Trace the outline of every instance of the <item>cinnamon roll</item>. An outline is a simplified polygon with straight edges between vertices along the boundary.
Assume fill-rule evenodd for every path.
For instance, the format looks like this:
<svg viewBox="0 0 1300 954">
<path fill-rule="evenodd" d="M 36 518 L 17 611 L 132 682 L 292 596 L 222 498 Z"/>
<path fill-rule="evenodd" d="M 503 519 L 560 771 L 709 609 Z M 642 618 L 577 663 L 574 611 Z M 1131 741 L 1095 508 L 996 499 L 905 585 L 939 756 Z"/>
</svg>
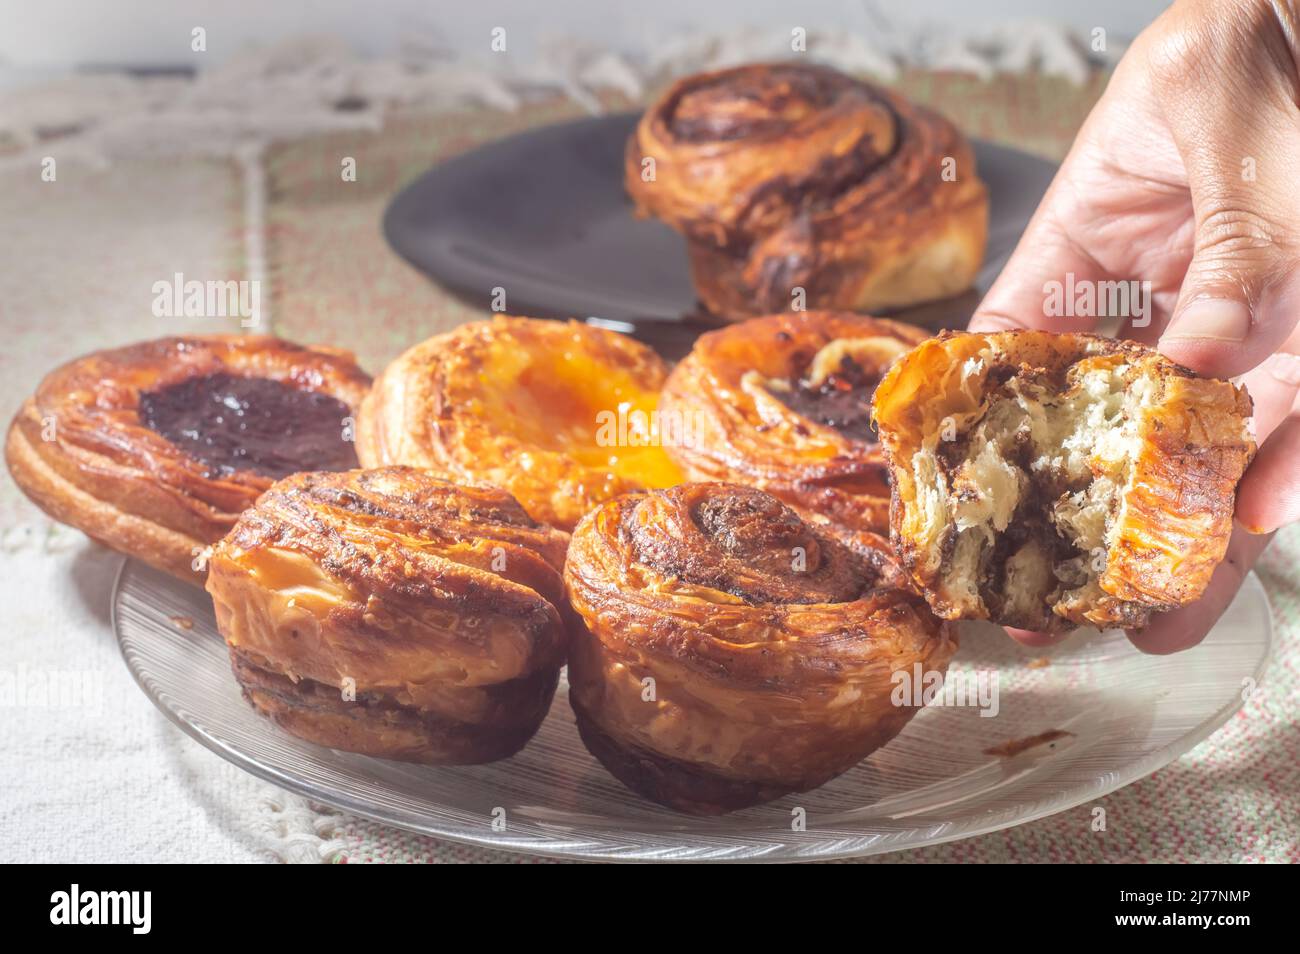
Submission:
<svg viewBox="0 0 1300 954">
<path fill-rule="evenodd" d="M 408 467 L 339 473 L 299 473 L 273 485 L 213 550 L 207 583 L 236 676 L 250 704 L 290 733 L 326 746 L 393 759 L 442 764 L 469 764 L 504 758 L 519 750 L 535 732 L 550 707 L 568 636 L 558 608 L 565 605 L 561 573 L 568 535 L 532 521 L 508 494 L 496 489 L 459 487 Z"/>
<path fill-rule="evenodd" d="M 1236 485 L 1256 449 L 1247 424 L 1253 410 L 1246 390 L 1227 381 L 1201 378 L 1144 345 L 1091 335 L 1020 331 L 989 334 L 949 333 L 923 343 L 895 364 L 875 391 L 874 414 L 893 477 L 891 530 L 898 552 L 937 614 L 949 618 L 977 618 L 1041 632 L 1065 631 L 1080 625 L 1142 627 L 1152 614 L 1198 600 L 1225 552 L 1232 529 Z"/>
<path fill-rule="evenodd" d="M 595 504 L 630 490 L 668 486 L 680 481 L 680 473 L 662 448 L 657 411 L 658 394 L 666 376 L 666 365 L 649 348 L 620 334 L 577 323 L 500 316 L 493 320 L 467 324 L 410 348 L 380 375 L 360 411 L 357 451 L 363 466 L 402 464 L 420 467 L 457 481 L 485 482 L 509 490 L 533 518 L 568 531 Z"/>
<path fill-rule="evenodd" d="M 625 150 L 625 185 L 640 213 L 659 217 L 686 236 L 696 292 L 709 311 L 729 319 L 789 310 L 800 288 L 808 309 L 882 310 L 949 296 L 968 288 L 982 262 L 987 230 L 987 191 L 978 177 L 970 144 L 947 120 L 894 94 L 817 65 L 748 65 L 678 80 L 644 115 Z"/>
<path fill-rule="evenodd" d="M 680 811 L 699 814 L 721 813 L 816 787 L 848 769 L 899 732 L 916 711 L 891 699 L 896 670 L 943 671 L 955 647 L 955 636 L 907 586 L 883 539 L 874 550 L 854 551 L 806 523 L 774 497 L 752 488 L 705 482 L 620 497 L 589 513 L 574 533 L 564 573 L 571 605 L 585 625 L 575 631 L 569 657 L 570 698 L 584 743 L 611 772 L 636 793 Z"/>
<path fill-rule="evenodd" d="M 352 438 L 354 414 L 370 384 L 349 353 L 333 349 L 301 347 L 273 337 L 213 335 L 167 338 L 94 353 L 66 364 L 47 375 L 13 420 L 6 443 L 6 461 L 17 485 L 52 518 L 76 527 L 108 546 L 188 580 L 202 581 L 200 552 L 229 531 L 238 515 L 278 478 L 304 469 L 345 469 L 357 466 Z"/>
<path fill-rule="evenodd" d="M 686 423 L 679 431 L 690 439 L 670 442 L 669 451 L 689 479 L 727 481 L 753 486 L 773 494 L 811 519 L 824 518 L 832 529 L 888 531 L 889 498 L 887 470 L 870 417 L 872 392 L 892 361 L 926 337 L 926 333 L 909 325 L 847 313 L 807 311 L 754 319 L 703 335 L 670 375 L 661 398 L 661 414 Z"/>
</svg>

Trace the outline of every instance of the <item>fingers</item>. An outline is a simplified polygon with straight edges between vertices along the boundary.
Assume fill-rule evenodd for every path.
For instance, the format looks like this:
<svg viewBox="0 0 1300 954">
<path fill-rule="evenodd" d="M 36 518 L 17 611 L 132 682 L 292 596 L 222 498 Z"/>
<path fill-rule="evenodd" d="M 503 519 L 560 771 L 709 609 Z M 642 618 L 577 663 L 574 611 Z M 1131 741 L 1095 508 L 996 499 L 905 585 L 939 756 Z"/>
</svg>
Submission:
<svg viewBox="0 0 1300 954">
<path fill-rule="evenodd" d="M 1240 380 L 1247 390 L 1253 405 L 1254 434 L 1261 445 L 1291 414 L 1300 412 L 1300 355 L 1285 352 L 1281 352 L 1268 358 L 1257 368 L 1243 376 Z"/>
<path fill-rule="evenodd" d="M 1270 533 L 1283 526 L 1300 519 L 1300 417 L 1291 417 L 1282 423 L 1263 444 L 1239 486 L 1235 517 L 1246 529 L 1255 534 Z"/>
<path fill-rule="evenodd" d="M 1057 219 L 1061 175 L 1068 175 L 1067 166 L 1063 166 L 1008 262 L 973 316 L 968 326 L 970 331 L 989 332 L 1027 328 L 1057 331 L 1085 332 L 1094 330 L 1098 321 L 1093 316 L 1068 319 L 1053 315 L 1045 304 L 1054 291 L 1049 281 L 1061 282 L 1064 276 L 1072 274 L 1079 281 L 1095 282 L 1105 279 L 1105 272 L 1084 251 L 1075 245 Z M 1066 294 L 1063 284 L 1060 293 Z"/>
<path fill-rule="evenodd" d="M 1073 634 L 1069 632 L 1050 634 L 1010 627 L 1006 627 L 1007 634 L 1023 645 L 1036 648 L 1048 647 L 1057 644 Z"/>
<path fill-rule="evenodd" d="M 1129 639 L 1141 652 L 1152 654 L 1169 654 L 1195 646 L 1205 638 L 1236 595 L 1247 573 L 1271 539 L 1271 535 L 1255 535 L 1238 528 L 1231 539 L 1223 562 L 1217 567 L 1205 592 L 1196 603 L 1155 616 L 1147 627 L 1129 632 Z"/>
<path fill-rule="evenodd" d="M 982 332 L 1026 328 L 1062 332 L 1092 332 L 1111 318 L 1143 318 L 1136 325 L 1146 329 L 1157 315 L 1161 327 L 1176 302 L 1177 290 L 1192 254 L 1191 205 L 1179 155 L 1161 122 L 1140 65 L 1127 56 L 1117 68 L 1104 95 L 1090 113 L 1012 255 L 969 323 L 969 329 Z M 1147 300 L 1140 316 L 1122 306 L 1115 312 L 1097 300 L 1110 288 L 1138 295 L 1138 285 Z"/>
<path fill-rule="evenodd" d="M 1239 524 L 1254 533 L 1271 532 L 1286 524 L 1300 519 L 1300 355 L 1285 351 L 1273 355 L 1241 379 L 1252 398 L 1255 433 L 1260 449 L 1237 488 L 1236 518 Z M 1288 349 L 1300 346 L 1299 335 L 1285 345 Z"/>
<path fill-rule="evenodd" d="M 1074 316 L 1074 309 L 1053 307 L 1052 298 L 1059 296 L 1061 305 L 1074 294 L 1065 287 L 1068 281 L 1078 287 L 1110 279 L 1109 271 L 1076 235 L 1081 223 L 1093 223 L 1099 218 L 1114 219 L 1097 197 L 1106 193 L 1114 172 L 1098 157 L 1106 152 L 1104 141 L 1116 128 L 1122 129 L 1130 121 L 1125 110 L 1115 108 L 1114 98 L 1124 99 L 1121 80 L 1112 79 L 1112 91 L 1093 109 L 1003 269 L 967 325 L 971 331 L 988 332 L 1026 328 L 1063 332 L 1094 332 L 1100 320 L 1092 312 Z M 1131 74 L 1132 70 L 1121 63 L 1121 71 Z"/>
<path fill-rule="evenodd" d="M 1195 220 L 1194 249 L 1174 313 L 1160 340 L 1160 349 L 1175 360 L 1205 374 L 1222 378 L 1243 374 L 1277 350 L 1296 327 L 1300 311 L 1300 189 L 1296 189 L 1300 140 L 1300 112 L 1297 108 L 1297 24 L 1290 4 L 1193 2 L 1179 5 L 1166 14 L 1146 50 L 1152 89 L 1185 164 Z"/>
</svg>

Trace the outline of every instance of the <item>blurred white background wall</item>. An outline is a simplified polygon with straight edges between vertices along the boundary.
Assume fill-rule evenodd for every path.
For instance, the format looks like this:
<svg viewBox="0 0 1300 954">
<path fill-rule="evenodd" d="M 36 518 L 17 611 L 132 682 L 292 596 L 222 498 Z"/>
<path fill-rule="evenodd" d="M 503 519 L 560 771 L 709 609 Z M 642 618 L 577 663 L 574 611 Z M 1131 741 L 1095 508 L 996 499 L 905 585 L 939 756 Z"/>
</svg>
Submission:
<svg viewBox="0 0 1300 954">
<path fill-rule="evenodd" d="M 694 31 L 722 33 L 746 27 L 804 27 L 809 30 L 874 31 L 882 22 L 947 30 L 980 30 L 1013 20 L 1049 20 L 1085 30 L 1100 26 L 1119 39 L 1133 36 L 1167 5 L 1163 0 L 819 0 L 431 0 L 315 0 L 201 0 L 187 3 L 167 0 L 0 0 L 0 65 L 10 76 L 61 70 L 76 66 L 212 66 L 235 54 L 305 32 L 346 37 L 361 54 L 388 53 L 414 37 L 460 59 L 488 53 L 491 29 L 505 26 L 512 54 L 528 57 L 546 42 L 570 40 L 637 54 L 653 44 Z M 198 25 L 207 30 L 207 51 L 201 63 L 190 49 L 191 30 Z"/>
</svg>

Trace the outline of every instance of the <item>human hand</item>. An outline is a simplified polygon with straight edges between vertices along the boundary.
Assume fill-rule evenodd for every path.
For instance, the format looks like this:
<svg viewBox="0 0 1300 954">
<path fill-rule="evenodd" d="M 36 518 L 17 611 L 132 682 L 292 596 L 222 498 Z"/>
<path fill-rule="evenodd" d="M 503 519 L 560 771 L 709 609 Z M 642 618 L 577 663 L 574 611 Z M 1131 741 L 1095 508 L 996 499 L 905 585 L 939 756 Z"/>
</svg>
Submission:
<svg viewBox="0 0 1300 954">
<path fill-rule="evenodd" d="M 1144 652 L 1169 653 L 1198 644 L 1226 608 L 1275 529 L 1300 517 L 1300 105 L 1300 0 L 1179 0 L 1133 42 L 1085 124 L 1006 267 L 972 318 L 972 331 L 1030 327 L 1053 331 L 1092 331 L 1100 318 L 1047 315 L 1045 283 L 1122 281 L 1150 282 L 1150 312 L 1122 322 L 1116 336 L 1154 344 L 1167 356 L 1205 375 L 1241 378 L 1254 401 L 1258 453 L 1238 487 L 1234 536 L 1200 602 L 1154 617 L 1150 625 L 1128 636 Z M 1033 646 L 1053 641 L 1043 634 L 1012 630 L 1011 635 Z"/>
</svg>

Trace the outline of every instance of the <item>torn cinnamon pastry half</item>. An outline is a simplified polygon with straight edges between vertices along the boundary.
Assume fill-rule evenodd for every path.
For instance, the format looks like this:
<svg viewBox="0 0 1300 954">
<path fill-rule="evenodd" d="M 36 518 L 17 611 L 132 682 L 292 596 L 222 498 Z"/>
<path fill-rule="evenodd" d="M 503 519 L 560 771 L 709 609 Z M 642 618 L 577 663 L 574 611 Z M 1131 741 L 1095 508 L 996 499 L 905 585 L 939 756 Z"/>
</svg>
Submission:
<svg viewBox="0 0 1300 954">
<path fill-rule="evenodd" d="M 949 121 L 897 94 L 824 67 L 783 63 L 744 66 L 682 78 L 645 112 L 625 149 L 625 184 L 640 213 L 660 218 L 686 236 L 695 290 L 708 310 L 731 321 L 790 309 L 800 293 L 807 308 L 871 311 L 946 297 L 968 288 L 981 265 L 987 234 L 988 192 L 977 174 L 971 145 Z"/>
<path fill-rule="evenodd" d="M 52 518 L 79 528 L 97 541 L 194 583 L 203 581 L 201 551 L 229 532 L 239 514 L 277 479 L 298 470 L 355 468 L 354 416 L 371 382 L 347 351 L 300 346 L 269 336 L 211 335 L 166 338 L 88 354 L 49 373 L 14 418 L 6 443 L 6 461 L 17 485 Z"/>
<path fill-rule="evenodd" d="M 823 519 L 835 528 L 887 532 L 890 490 L 886 465 L 871 418 L 871 402 L 876 386 L 894 361 L 928 334 L 910 325 L 843 312 L 804 312 L 757 318 L 703 335 L 670 375 L 659 404 L 663 418 L 677 422 L 683 439 L 669 442 L 668 449 L 689 479 L 737 482 L 767 491 L 814 520 Z"/>
<path fill-rule="evenodd" d="M 464 325 L 410 348 L 381 374 L 361 410 L 357 439 L 362 466 L 401 464 L 423 468 L 460 482 L 486 483 L 508 489 L 534 518 L 568 531 L 596 504 L 630 490 L 670 486 L 682 478 L 663 448 L 657 411 L 658 395 L 668 371 L 662 360 L 647 347 L 623 335 L 579 323 L 503 316 Z"/>
<path fill-rule="evenodd" d="M 923 343 L 895 364 L 877 389 L 873 411 L 893 477 L 891 531 L 901 557 L 939 616 L 990 619 L 1004 625 L 1044 632 L 1065 631 L 1080 625 L 1142 627 L 1151 615 L 1198 600 L 1226 549 L 1232 529 L 1236 486 L 1256 448 L 1248 429 L 1252 405 L 1244 389 L 1227 381 L 1201 378 L 1143 345 L 1091 335 L 1020 331 L 988 334 L 949 333 Z"/>
<path fill-rule="evenodd" d="M 472 764 L 508 757 L 530 740 L 549 709 L 568 639 L 560 611 L 564 598 L 561 574 L 568 535 L 532 521 L 509 494 L 495 489 L 458 487 L 412 468 L 297 474 L 273 485 L 213 550 L 207 584 L 238 680 L 252 706 L 290 733 L 325 746 L 387 758 L 437 764 Z"/>
<path fill-rule="evenodd" d="M 943 672 L 956 647 L 952 626 L 937 619 L 909 585 L 881 537 L 874 549 L 851 549 L 807 523 L 777 499 L 756 489 L 713 482 L 624 496 L 604 504 L 582 520 L 572 539 L 565 570 L 569 600 L 584 625 L 575 629 L 569 657 L 569 696 L 584 743 L 612 774 L 638 794 L 679 811 L 695 814 L 723 813 L 819 786 L 843 772 L 898 734 L 917 709 L 892 693 L 897 672 Z"/>
</svg>

